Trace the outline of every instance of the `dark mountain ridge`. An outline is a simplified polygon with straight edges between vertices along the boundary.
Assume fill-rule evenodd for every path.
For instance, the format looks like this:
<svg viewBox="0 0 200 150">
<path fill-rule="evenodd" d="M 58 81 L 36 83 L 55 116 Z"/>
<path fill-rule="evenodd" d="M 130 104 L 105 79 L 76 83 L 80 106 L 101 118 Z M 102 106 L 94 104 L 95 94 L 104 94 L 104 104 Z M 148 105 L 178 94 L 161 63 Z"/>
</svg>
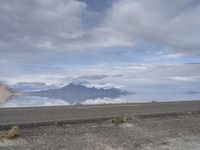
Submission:
<svg viewBox="0 0 200 150">
<path fill-rule="evenodd" d="M 72 103 L 76 102 L 80 102 L 84 101 L 88 99 L 105 98 L 116 98 L 120 96 L 128 94 L 128 92 L 127 91 L 123 91 L 119 89 L 114 88 L 106 89 L 101 88 L 101 89 L 94 88 L 89 88 L 85 86 L 81 85 L 76 85 L 71 83 L 71 84 L 65 86 L 59 89 L 41 90 L 42 91 L 32 92 L 25 93 L 32 96 L 46 97 L 51 98 L 62 99 L 68 102 Z"/>
</svg>

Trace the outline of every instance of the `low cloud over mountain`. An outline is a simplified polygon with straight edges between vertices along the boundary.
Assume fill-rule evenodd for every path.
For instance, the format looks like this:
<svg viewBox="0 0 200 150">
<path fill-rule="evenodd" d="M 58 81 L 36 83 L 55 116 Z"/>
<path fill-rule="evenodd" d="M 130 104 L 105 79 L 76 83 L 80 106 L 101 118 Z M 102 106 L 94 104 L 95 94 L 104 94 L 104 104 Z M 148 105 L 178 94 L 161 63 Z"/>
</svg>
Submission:
<svg viewBox="0 0 200 150">
<path fill-rule="evenodd" d="M 18 82 L 18 83 L 11 85 L 10 86 L 14 89 L 20 92 L 27 92 L 36 91 L 50 89 L 56 88 L 56 86 L 54 85 L 47 85 L 46 83 L 42 82 Z"/>
</svg>

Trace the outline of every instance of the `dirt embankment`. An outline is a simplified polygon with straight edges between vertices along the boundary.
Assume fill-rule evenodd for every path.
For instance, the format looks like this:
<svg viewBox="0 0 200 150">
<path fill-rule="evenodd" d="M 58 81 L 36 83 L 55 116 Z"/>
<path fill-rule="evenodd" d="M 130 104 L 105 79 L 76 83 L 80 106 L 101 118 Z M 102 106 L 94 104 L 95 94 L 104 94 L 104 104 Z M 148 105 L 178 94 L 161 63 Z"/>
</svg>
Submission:
<svg viewBox="0 0 200 150">
<path fill-rule="evenodd" d="M 17 93 L 15 92 L 7 86 L 4 84 L 0 83 L 0 103 L 4 103 L 5 102 L 11 97 L 17 95 Z"/>
</svg>

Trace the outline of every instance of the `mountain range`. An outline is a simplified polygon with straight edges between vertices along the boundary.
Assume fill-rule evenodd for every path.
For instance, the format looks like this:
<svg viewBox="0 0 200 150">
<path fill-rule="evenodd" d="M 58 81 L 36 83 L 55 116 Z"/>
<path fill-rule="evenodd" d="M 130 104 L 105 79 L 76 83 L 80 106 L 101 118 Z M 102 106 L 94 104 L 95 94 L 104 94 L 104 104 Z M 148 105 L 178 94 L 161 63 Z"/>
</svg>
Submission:
<svg viewBox="0 0 200 150">
<path fill-rule="evenodd" d="M 102 89 L 94 88 L 95 87 L 91 88 L 81 85 L 79 85 L 73 84 L 71 83 L 59 89 L 53 89 L 45 90 L 30 92 L 25 93 L 26 95 L 44 97 L 53 98 L 57 99 L 61 99 L 71 103 L 76 102 L 80 102 L 84 101 L 88 99 L 105 98 L 116 98 L 122 95 L 130 94 L 128 92 L 120 90 L 115 88 L 106 89 L 100 88 Z"/>
<path fill-rule="evenodd" d="M 16 93 L 15 91 L 4 84 L 2 83 L 0 83 L 0 103 L 3 103 L 9 99 L 13 96 L 16 96 L 17 95 L 17 91 Z"/>
</svg>

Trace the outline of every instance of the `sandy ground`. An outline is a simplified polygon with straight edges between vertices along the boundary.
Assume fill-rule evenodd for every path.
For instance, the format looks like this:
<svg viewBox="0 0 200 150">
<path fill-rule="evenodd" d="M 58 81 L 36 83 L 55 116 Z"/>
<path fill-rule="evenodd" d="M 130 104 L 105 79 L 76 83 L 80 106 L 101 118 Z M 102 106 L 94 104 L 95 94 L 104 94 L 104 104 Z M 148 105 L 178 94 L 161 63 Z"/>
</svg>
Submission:
<svg viewBox="0 0 200 150">
<path fill-rule="evenodd" d="M 11 140 L 1 138 L 0 143 L 0 150 L 200 150 L 200 114 L 190 114 L 192 115 L 174 116 L 169 117 L 139 118 L 131 118 L 124 123 L 118 126 L 113 125 L 110 120 L 98 123 L 69 124 L 44 126 L 39 127 L 25 128 L 21 129 L 21 132 L 19 137 L 15 139 Z M 1 130 L 0 134 L 6 131 Z"/>
</svg>

